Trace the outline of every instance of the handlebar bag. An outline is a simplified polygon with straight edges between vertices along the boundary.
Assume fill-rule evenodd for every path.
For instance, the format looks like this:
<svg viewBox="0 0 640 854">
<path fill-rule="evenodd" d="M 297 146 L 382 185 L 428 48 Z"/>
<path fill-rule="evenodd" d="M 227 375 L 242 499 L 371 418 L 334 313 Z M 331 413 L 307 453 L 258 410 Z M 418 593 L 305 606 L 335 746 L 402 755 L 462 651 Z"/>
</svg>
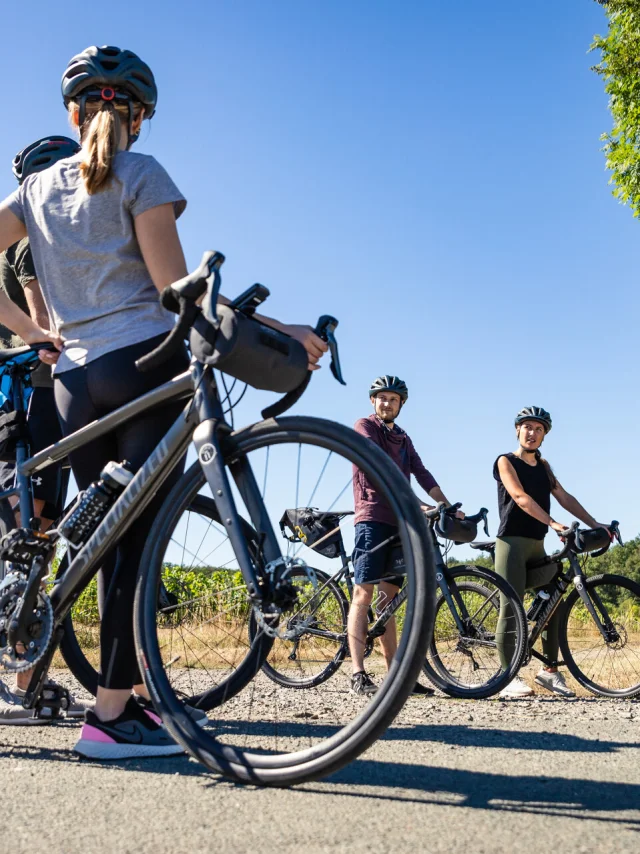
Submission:
<svg viewBox="0 0 640 854">
<path fill-rule="evenodd" d="M 437 522 L 435 526 L 436 533 L 443 538 L 454 541 L 456 545 L 471 543 L 477 537 L 477 524 L 464 519 L 459 519 L 445 514 L 443 522 Z"/>
<path fill-rule="evenodd" d="M 581 553 L 592 552 L 610 546 L 610 538 L 606 530 L 601 527 L 597 528 L 577 531 L 575 539 L 576 552 Z"/>
<path fill-rule="evenodd" d="M 302 344 L 289 336 L 226 306 L 218 304 L 216 312 L 221 326 L 217 331 L 208 323 L 203 314 L 199 315 L 190 333 L 190 344 L 192 353 L 198 360 L 258 389 L 281 393 L 286 393 L 298 388 L 305 379 L 308 371 L 308 359 L 306 351 Z"/>
<path fill-rule="evenodd" d="M 343 549 L 343 544 L 340 526 L 340 516 L 330 513 L 322 512 L 314 508 L 286 509 L 280 521 L 280 527 L 283 535 L 293 542 L 302 542 L 307 546 L 325 557 L 333 559 L 339 556 Z M 290 535 L 286 533 L 285 529 L 291 531 Z"/>
</svg>

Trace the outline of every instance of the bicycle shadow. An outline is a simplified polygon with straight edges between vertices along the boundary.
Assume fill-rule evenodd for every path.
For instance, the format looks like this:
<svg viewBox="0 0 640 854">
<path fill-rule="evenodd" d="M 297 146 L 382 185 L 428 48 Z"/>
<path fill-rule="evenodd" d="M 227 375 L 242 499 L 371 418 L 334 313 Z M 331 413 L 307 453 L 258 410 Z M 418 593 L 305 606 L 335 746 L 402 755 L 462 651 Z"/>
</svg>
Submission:
<svg viewBox="0 0 640 854">
<path fill-rule="evenodd" d="M 416 724 L 389 728 L 382 739 L 392 741 L 418 740 L 462 747 L 466 746 L 478 748 L 484 747 L 538 751 L 584 753 L 615 753 L 622 749 L 633 747 L 640 747 L 640 743 L 591 739 L 571 734 L 542 731 L 528 731 L 491 728 L 473 728 L 473 723 L 468 726 L 440 724 Z"/>
<path fill-rule="evenodd" d="M 376 801 L 448 806 L 600 821 L 640 831 L 640 784 L 569 778 L 555 776 L 513 775 L 363 758 L 315 784 L 303 784 L 299 790 L 326 795 L 339 795 Z M 412 741 L 453 745 L 462 747 L 562 751 L 570 753 L 612 753 L 635 744 L 616 741 L 594 741 L 569 734 L 469 728 L 465 726 L 419 724 L 391 727 L 381 741 L 389 742 Z M 149 773 L 199 777 L 207 787 L 238 786 L 254 788 L 252 784 L 236 784 L 183 755 L 154 759 L 117 761 L 104 763 L 78 759 L 69 749 L 37 747 L 32 744 L 0 744 L 0 753 L 7 757 L 22 760 L 77 762 L 83 766 L 103 769 L 114 768 Z M 316 723 L 279 722 L 278 731 L 281 739 L 328 738 L 339 727 Z M 228 720 L 223 726 L 208 728 L 211 734 L 224 731 L 229 735 L 260 736 L 272 731 L 266 723 Z"/>
<path fill-rule="evenodd" d="M 584 779 L 569 779 L 551 776 L 511 775 L 363 759 L 355 762 L 327 778 L 321 785 L 306 785 L 301 787 L 306 791 L 374 800 L 450 806 L 566 818 L 585 819 L 625 826 L 640 832 L 640 785 Z M 370 792 L 370 786 L 386 790 L 380 793 Z M 353 787 L 365 787 L 362 792 Z"/>
<path fill-rule="evenodd" d="M 439 724 L 406 724 L 390 727 L 382 737 L 381 741 L 420 741 L 464 747 L 517 749 L 523 750 L 579 753 L 615 753 L 623 748 L 640 747 L 640 743 L 589 739 L 570 734 L 539 731 L 527 731 L 491 728 L 475 728 L 471 725 Z M 320 723 L 278 722 L 277 727 L 265 721 L 230 720 L 219 722 L 207 728 L 208 733 L 237 738 L 243 736 L 255 738 L 273 736 L 277 730 L 277 737 L 282 740 L 327 739 L 340 730 L 340 726 Z"/>
</svg>

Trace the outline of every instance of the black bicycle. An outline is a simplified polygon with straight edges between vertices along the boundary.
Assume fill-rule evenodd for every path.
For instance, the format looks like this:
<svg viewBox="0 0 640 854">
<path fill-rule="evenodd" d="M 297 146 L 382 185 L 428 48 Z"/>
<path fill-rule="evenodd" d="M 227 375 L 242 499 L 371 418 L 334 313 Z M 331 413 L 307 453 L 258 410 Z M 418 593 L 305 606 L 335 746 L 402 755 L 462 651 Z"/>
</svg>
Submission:
<svg viewBox="0 0 640 854">
<path fill-rule="evenodd" d="M 531 624 L 528 643 L 522 662 L 523 667 L 534 657 L 547 666 L 565 665 L 579 684 L 596 695 L 615 698 L 630 698 L 640 694 L 640 585 L 627 577 L 615 574 L 586 575 L 587 558 L 603 555 L 609 548 L 613 538 L 622 543 L 618 522 L 614 520 L 609 527 L 612 536 L 603 528 L 581 530 L 577 521 L 562 536 L 565 544 L 561 550 L 533 564 L 532 569 L 557 562 L 557 572 L 554 578 L 527 603 L 527 620 Z M 533 647 L 558 608 L 561 609 L 559 625 L 559 643 L 563 661 L 551 661 Z M 474 546 L 494 555 L 495 542 L 490 541 Z M 563 560 L 568 560 L 567 569 L 563 568 Z"/>
<path fill-rule="evenodd" d="M 34 669 L 24 703 L 30 709 L 37 704 L 52 657 L 64 631 L 64 621 L 108 553 L 183 457 L 192 441 L 199 458 L 172 490 L 150 531 L 138 578 L 135 608 L 135 633 L 140 667 L 154 702 L 171 734 L 195 757 L 211 769 L 247 782 L 282 785 L 316 778 L 344 765 L 379 737 L 403 705 L 420 671 L 433 623 L 434 596 L 433 563 L 424 517 L 404 478 L 387 456 L 353 431 L 333 422 L 300 416 L 280 418 L 302 395 L 310 380 L 306 352 L 298 342 L 256 321 L 251 315 L 270 292 L 257 284 L 227 306 L 217 304 L 223 255 L 207 252 L 198 270 L 163 291 L 162 304 L 180 315 L 166 342 L 138 362 L 141 370 L 159 364 L 189 337 L 193 358 L 190 370 L 19 464 L 21 474 L 28 477 L 142 412 L 168 401 L 185 399 L 185 410 L 123 491 L 114 495 L 110 506 L 97 507 L 89 491 L 83 492 L 58 527 L 43 533 L 23 526 L 2 538 L 0 556 L 12 570 L 0 584 L 0 661 L 11 670 Z M 406 608 L 397 657 L 381 689 L 366 707 L 347 703 L 330 691 L 313 706 L 293 707 L 260 672 L 275 639 L 281 636 L 297 599 L 292 573 L 304 567 L 281 553 L 270 508 L 290 505 L 287 497 L 347 490 L 351 484 L 353 466 L 363 470 L 392 510 L 406 569 Z M 286 395 L 263 413 L 264 421 L 236 431 L 225 418 L 224 402 L 213 367 L 240 380 Z M 210 526 L 225 532 L 217 555 L 201 555 L 192 534 L 186 539 L 191 556 L 180 551 L 181 527 L 201 490 L 205 489 Z M 70 549 L 69 565 L 47 594 L 41 584 L 63 529 Z M 199 707 L 210 711 L 210 727 L 196 726 L 183 708 L 183 695 L 168 671 L 179 668 Z M 336 319 L 324 317 L 315 329 L 329 343 L 333 375 L 342 380 L 335 337 Z M 253 620 L 260 629 L 249 643 L 248 625 Z M 172 646 L 175 628 L 181 628 L 182 645 Z"/>
<path fill-rule="evenodd" d="M 483 522 L 486 530 L 487 509 L 461 520 L 455 517 L 460 504 L 449 507 L 442 504 L 427 513 L 436 568 L 437 593 L 435 622 L 424 665 L 424 672 L 439 689 L 453 697 L 480 699 L 495 694 L 511 681 L 517 673 L 526 647 L 527 629 L 523 607 L 511 585 L 494 572 L 479 566 L 448 567 L 439 544 L 439 538 L 450 544 L 470 543 L 476 536 L 478 523 Z M 274 644 L 263 667 L 264 673 L 277 684 L 291 688 L 316 688 L 335 674 L 349 654 L 347 620 L 353 588 L 353 568 L 345 547 L 346 522 L 352 522 L 352 511 L 320 512 L 309 506 L 285 511 L 280 523 L 282 534 L 288 540 L 290 553 L 295 557 L 305 546 L 313 551 L 317 584 L 311 584 L 303 568 L 292 576 L 298 588 L 297 606 L 287 617 L 286 631 Z M 392 617 L 401 626 L 406 593 L 403 587 L 390 602 L 377 601 L 375 610 L 370 608 L 365 656 L 371 656 L 376 638 L 382 636 Z M 501 594 L 509 601 L 512 610 L 504 628 L 504 637 L 512 650 L 507 668 L 501 665 L 496 639 L 496 632 Z M 397 577 L 403 573 L 403 558 L 392 537 L 376 548 L 392 545 L 387 575 Z M 328 560 L 340 559 L 340 569 L 334 573 L 317 568 L 322 557 Z M 384 672 L 382 662 L 374 655 L 367 666 L 372 673 Z M 254 623 L 252 633 L 258 631 Z"/>
</svg>

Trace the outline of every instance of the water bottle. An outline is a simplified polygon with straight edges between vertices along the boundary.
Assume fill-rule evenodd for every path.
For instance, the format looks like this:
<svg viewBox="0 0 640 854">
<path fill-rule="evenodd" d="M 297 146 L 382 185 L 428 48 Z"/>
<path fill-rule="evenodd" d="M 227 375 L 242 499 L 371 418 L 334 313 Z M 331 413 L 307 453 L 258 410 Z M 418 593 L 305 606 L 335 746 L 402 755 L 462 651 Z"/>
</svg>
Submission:
<svg viewBox="0 0 640 854">
<path fill-rule="evenodd" d="M 527 613 L 527 619 L 530 621 L 535 621 L 542 609 L 548 602 L 552 595 L 545 589 L 539 590 L 530 607 Z"/>
<path fill-rule="evenodd" d="M 80 494 L 76 502 L 58 526 L 59 533 L 72 544 L 77 547 L 84 545 L 102 520 L 111 506 L 115 503 L 116 498 L 126 487 L 134 476 L 128 467 L 129 462 L 118 463 L 110 461 L 100 473 L 100 479 L 91 483 L 89 487 Z"/>
</svg>

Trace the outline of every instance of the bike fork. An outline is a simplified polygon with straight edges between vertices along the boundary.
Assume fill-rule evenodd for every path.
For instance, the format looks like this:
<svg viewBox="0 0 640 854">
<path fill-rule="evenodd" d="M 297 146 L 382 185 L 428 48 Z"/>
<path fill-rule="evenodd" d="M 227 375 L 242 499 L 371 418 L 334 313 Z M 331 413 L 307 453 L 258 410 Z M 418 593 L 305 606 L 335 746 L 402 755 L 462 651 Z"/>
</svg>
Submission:
<svg viewBox="0 0 640 854">
<path fill-rule="evenodd" d="M 212 493 L 219 514 L 239 563 L 251 599 L 258 602 L 264 597 L 241 525 L 240 518 L 232 494 L 222 449 L 224 434 L 230 432 L 226 423 L 212 373 L 197 365 L 193 369 L 196 373 L 196 387 L 195 404 L 198 408 L 200 422 L 193 433 L 193 442 L 203 471 Z M 231 462 L 231 468 L 254 525 L 264 541 L 260 543 L 268 563 L 281 555 L 253 473 L 247 460 Z"/>
<path fill-rule="evenodd" d="M 458 600 L 455 604 L 454 599 L 445 576 L 445 572 L 439 571 L 436 574 L 436 580 L 439 587 L 455 622 L 458 630 L 461 634 L 465 634 L 465 627 L 458 610 L 465 611 L 464 604 L 458 594 L 455 598 Z M 455 607 L 457 603 L 458 608 Z"/>
<path fill-rule="evenodd" d="M 592 591 L 590 596 L 585 583 L 585 576 L 581 573 L 577 573 L 573 580 L 574 585 L 580 597 L 596 625 L 605 642 L 609 643 L 612 639 L 610 635 L 610 631 L 602 622 L 600 615 L 594 606 L 592 599 L 596 602 L 601 613 L 607 614 L 606 609 L 595 591 Z M 610 619 L 608 624 L 611 625 Z"/>
</svg>

